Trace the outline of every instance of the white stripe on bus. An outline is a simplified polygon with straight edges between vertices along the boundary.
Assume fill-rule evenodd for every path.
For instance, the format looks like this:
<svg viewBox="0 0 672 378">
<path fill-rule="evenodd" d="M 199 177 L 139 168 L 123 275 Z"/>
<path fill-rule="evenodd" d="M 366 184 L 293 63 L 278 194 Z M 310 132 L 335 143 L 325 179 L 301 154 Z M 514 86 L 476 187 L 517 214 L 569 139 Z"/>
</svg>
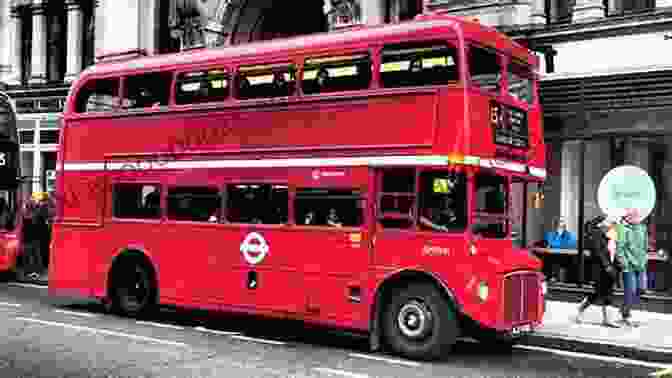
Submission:
<svg viewBox="0 0 672 378">
<path fill-rule="evenodd" d="M 150 157 L 140 161 L 130 161 L 99 163 L 64 163 L 64 171 L 88 171 L 151 170 L 190 169 L 223 168 L 257 168 L 280 167 L 312 167 L 319 168 L 326 167 L 373 166 L 436 165 L 440 166 L 450 164 L 450 159 L 445 156 L 429 155 L 431 156 L 391 156 L 369 157 L 318 158 L 270 159 L 238 160 L 193 160 L 169 161 L 159 157 Z M 523 164 L 496 160 L 482 159 L 472 156 L 466 156 L 464 160 L 466 164 L 474 164 L 486 167 L 493 167 L 505 169 L 517 172 L 525 172 L 528 167 Z M 531 174 L 540 177 L 546 177 L 545 169 L 529 167 Z"/>
</svg>

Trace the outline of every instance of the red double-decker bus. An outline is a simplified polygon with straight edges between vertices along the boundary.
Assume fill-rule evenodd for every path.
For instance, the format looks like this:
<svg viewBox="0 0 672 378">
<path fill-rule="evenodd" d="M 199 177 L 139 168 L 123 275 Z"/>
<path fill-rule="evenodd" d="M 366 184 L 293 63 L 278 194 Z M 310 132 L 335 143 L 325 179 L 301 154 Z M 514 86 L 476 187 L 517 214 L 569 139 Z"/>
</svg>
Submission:
<svg viewBox="0 0 672 378">
<path fill-rule="evenodd" d="M 374 350 L 383 344 L 411 358 L 432 358 L 447 350 L 461 333 L 507 339 L 541 325 L 544 295 L 540 261 L 513 243 L 515 205 L 525 207 L 526 193 L 512 189 L 544 180 L 544 146 L 537 89 L 537 58 L 502 34 L 472 21 L 432 13 L 406 23 L 159 56 L 108 56 L 84 72 L 72 87 L 63 116 L 57 179 L 59 203 L 49 270 L 50 294 L 99 298 L 113 311 L 132 316 L 147 315 L 158 303 L 294 319 L 368 333 Z"/>
</svg>

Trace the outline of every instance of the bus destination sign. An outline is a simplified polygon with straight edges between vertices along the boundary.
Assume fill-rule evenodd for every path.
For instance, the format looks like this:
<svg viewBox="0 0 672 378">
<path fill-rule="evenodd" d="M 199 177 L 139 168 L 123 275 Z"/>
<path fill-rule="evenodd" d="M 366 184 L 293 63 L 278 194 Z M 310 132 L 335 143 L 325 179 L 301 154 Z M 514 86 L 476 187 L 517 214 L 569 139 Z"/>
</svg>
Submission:
<svg viewBox="0 0 672 378">
<path fill-rule="evenodd" d="M 527 149 L 529 146 L 528 122 L 526 112 L 517 108 L 512 107 L 500 104 L 494 101 L 490 102 L 490 120 L 493 128 L 494 140 L 496 144 L 508 146 L 516 148 Z"/>
</svg>

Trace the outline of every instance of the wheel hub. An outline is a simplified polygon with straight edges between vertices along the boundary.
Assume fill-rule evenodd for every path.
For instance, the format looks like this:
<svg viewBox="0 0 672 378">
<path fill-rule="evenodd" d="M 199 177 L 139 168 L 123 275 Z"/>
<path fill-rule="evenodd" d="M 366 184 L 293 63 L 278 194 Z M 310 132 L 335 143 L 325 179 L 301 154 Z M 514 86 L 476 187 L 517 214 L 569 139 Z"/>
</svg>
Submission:
<svg viewBox="0 0 672 378">
<path fill-rule="evenodd" d="M 431 331 L 433 323 L 433 318 L 431 312 L 424 303 L 413 300 L 402 306 L 398 314 L 397 321 L 399 329 L 405 337 L 413 339 L 419 339 L 424 337 Z"/>
</svg>

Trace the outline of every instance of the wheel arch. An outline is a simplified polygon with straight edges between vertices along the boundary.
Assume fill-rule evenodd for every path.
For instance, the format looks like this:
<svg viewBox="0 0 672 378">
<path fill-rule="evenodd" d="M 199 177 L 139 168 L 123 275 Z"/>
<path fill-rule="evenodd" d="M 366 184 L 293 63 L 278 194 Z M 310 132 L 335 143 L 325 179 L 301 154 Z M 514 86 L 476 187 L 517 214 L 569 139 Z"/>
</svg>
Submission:
<svg viewBox="0 0 672 378">
<path fill-rule="evenodd" d="M 388 276 L 379 283 L 375 290 L 373 306 L 371 306 L 371 316 L 369 337 L 371 350 L 375 351 L 379 349 L 381 345 L 380 321 L 386 299 L 390 292 L 403 283 L 418 282 L 426 282 L 435 286 L 453 306 L 453 310 L 458 314 L 462 312 L 462 307 L 451 289 L 434 273 L 415 269 L 404 269 L 393 273 Z"/>
</svg>

